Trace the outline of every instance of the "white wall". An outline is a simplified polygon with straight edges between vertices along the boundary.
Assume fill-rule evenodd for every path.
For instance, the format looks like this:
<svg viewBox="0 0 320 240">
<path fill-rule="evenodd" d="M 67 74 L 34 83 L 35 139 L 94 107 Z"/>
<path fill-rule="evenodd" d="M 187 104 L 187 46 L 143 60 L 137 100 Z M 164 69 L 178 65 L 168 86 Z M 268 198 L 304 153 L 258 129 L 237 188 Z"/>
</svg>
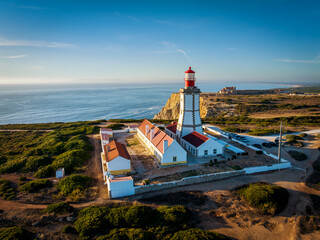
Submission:
<svg viewBox="0 0 320 240">
<path fill-rule="evenodd" d="M 244 168 L 246 174 L 251 174 L 261 172 L 271 171 L 274 170 L 290 168 L 291 167 L 291 163 L 289 162 L 284 163 L 275 164 L 268 166 L 264 166 L 254 167 Z"/>
<path fill-rule="evenodd" d="M 224 153 L 223 152 L 223 145 L 209 138 L 209 140 L 208 140 L 198 147 L 198 156 L 205 156 L 204 154 L 204 150 L 208 150 L 208 155 L 206 156 L 213 156 Z M 217 153 L 215 154 L 213 154 L 213 149 L 217 149 Z"/>
<path fill-rule="evenodd" d="M 176 156 L 177 158 L 177 162 L 186 161 L 187 161 L 187 152 L 179 145 L 175 139 L 170 146 L 168 148 L 163 155 L 163 159 L 162 159 L 161 163 L 172 163 L 173 161 L 173 157 Z"/>
<path fill-rule="evenodd" d="M 193 107 L 193 98 L 192 94 L 184 94 L 185 102 L 185 106 L 184 110 L 191 110 L 193 109 L 192 105 Z"/>
<path fill-rule="evenodd" d="M 124 158 L 120 156 L 116 157 L 116 158 L 109 162 L 107 162 L 107 165 L 108 171 L 114 171 L 127 169 L 131 169 L 131 167 L 130 160 Z"/>
<path fill-rule="evenodd" d="M 134 183 L 133 185 L 133 180 L 121 181 L 111 182 L 108 178 L 107 182 L 109 194 L 110 199 L 111 198 L 116 198 L 128 196 L 133 195 L 135 194 Z"/>
</svg>

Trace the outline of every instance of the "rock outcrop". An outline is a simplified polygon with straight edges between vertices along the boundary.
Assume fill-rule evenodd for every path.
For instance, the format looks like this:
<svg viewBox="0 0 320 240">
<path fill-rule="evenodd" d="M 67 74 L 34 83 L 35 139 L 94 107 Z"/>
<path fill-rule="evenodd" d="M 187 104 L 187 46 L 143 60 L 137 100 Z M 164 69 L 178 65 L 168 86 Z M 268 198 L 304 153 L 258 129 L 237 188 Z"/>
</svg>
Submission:
<svg viewBox="0 0 320 240">
<path fill-rule="evenodd" d="M 200 114 L 201 118 L 206 118 L 218 116 L 222 115 L 227 116 L 234 116 L 238 114 L 235 111 L 234 104 L 229 104 L 222 102 L 217 101 L 215 93 L 200 93 Z M 174 120 L 178 119 L 180 107 L 180 97 L 179 93 L 173 93 L 168 100 L 166 104 L 159 113 L 154 116 L 154 119 L 169 120 Z"/>
</svg>

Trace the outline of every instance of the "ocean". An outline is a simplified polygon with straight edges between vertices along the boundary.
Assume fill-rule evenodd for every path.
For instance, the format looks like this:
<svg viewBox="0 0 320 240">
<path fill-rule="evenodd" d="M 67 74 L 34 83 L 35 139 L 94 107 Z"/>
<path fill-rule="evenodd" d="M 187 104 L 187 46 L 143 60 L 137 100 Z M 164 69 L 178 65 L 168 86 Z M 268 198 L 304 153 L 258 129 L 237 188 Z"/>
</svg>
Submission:
<svg viewBox="0 0 320 240">
<path fill-rule="evenodd" d="M 160 84 L 143 84 L 133 85 L 123 84 L 119 85 L 113 84 L 89 84 L 67 85 L 0 85 L 0 124 L 61 122 L 78 121 L 117 118 L 131 118 L 136 119 L 151 118 L 160 111 L 172 93 L 177 92 L 183 87 L 184 83 L 180 83 L 170 84 L 166 83 Z M 276 84 L 232 83 L 199 83 L 198 86 L 202 92 L 216 92 L 226 86 L 235 86 L 239 89 L 267 89 L 285 87 L 284 85 Z"/>
</svg>

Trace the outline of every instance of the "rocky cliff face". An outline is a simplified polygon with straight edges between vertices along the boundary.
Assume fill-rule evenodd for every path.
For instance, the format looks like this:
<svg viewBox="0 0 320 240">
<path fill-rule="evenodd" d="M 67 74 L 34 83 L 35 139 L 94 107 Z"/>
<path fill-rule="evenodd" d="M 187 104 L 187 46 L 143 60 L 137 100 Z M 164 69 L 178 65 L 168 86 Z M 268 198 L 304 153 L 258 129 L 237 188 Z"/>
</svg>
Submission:
<svg viewBox="0 0 320 240">
<path fill-rule="evenodd" d="M 212 93 L 200 93 L 200 114 L 201 118 L 206 118 L 211 117 L 218 116 L 222 114 L 226 116 L 235 116 L 236 114 L 234 110 L 234 104 L 227 104 L 223 102 L 216 102 L 216 95 Z M 179 93 L 173 93 L 168 100 L 166 104 L 159 113 L 154 116 L 154 119 L 171 120 L 178 119 L 180 108 L 180 97 Z"/>
</svg>

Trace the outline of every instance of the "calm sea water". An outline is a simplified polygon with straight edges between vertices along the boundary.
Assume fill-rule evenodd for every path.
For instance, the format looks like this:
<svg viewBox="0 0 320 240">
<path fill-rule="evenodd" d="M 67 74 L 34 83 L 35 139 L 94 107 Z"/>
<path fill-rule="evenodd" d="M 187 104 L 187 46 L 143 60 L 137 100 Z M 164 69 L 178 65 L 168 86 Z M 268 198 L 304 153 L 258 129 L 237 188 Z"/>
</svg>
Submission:
<svg viewBox="0 0 320 240">
<path fill-rule="evenodd" d="M 112 84 L 70 85 L 0 85 L 0 124 L 17 123 L 35 123 L 76 121 L 117 118 L 132 118 L 136 119 L 147 118 L 151 118 L 160 111 L 172 93 L 177 92 L 183 87 L 183 83 L 177 84 L 147 85 L 118 85 Z M 199 84 L 198 86 L 202 92 L 216 92 L 226 86 L 235 86 L 239 89 L 266 89 L 284 87 L 283 85 L 271 84 L 237 83 L 212 83 L 210 84 Z"/>
</svg>

